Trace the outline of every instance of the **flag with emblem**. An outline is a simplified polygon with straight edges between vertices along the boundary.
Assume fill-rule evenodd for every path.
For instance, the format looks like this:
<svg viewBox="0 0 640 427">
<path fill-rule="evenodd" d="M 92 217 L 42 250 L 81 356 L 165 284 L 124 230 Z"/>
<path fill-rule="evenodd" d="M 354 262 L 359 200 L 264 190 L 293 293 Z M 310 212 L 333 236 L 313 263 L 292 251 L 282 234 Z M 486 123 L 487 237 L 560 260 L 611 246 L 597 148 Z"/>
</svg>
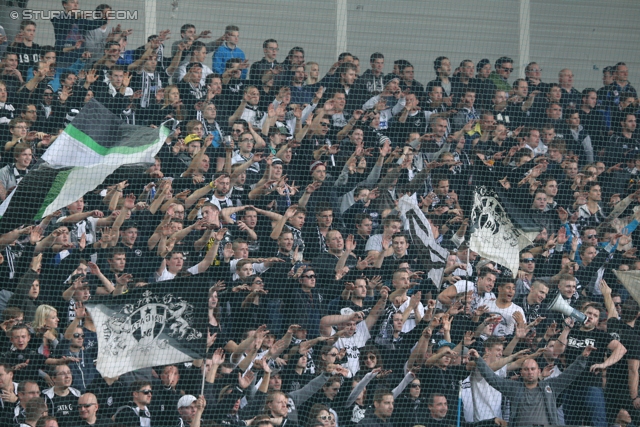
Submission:
<svg viewBox="0 0 640 427">
<path fill-rule="evenodd" d="M 200 286 L 204 277 L 196 276 L 188 276 L 135 288 L 122 296 L 91 299 L 86 306 L 96 327 L 99 350 L 96 369 L 105 377 L 115 377 L 135 370 L 154 366 L 186 362 L 202 358 L 206 351 L 207 327 L 207 319 L 206 304 L 201 304 L 208 299 L 208 288 Z"/>
<path fill-rule="evenodd" d="M 511 270 L 515 278 L 519 265 L 519 255 L 520 251 L 530 245 L 542 229 L 529 217 L 524 214 L 522 209 L 517 208 L 517 203 L 511 203 L 508 198 L 500 196 L 493 188 L 479 186 L 475 188 L 473 209 L 470 214 L 470 224 L 471 232 L 469 244 L 470 249 L 476 252 L 481 256 L 497 263 Z"/>
</svg>

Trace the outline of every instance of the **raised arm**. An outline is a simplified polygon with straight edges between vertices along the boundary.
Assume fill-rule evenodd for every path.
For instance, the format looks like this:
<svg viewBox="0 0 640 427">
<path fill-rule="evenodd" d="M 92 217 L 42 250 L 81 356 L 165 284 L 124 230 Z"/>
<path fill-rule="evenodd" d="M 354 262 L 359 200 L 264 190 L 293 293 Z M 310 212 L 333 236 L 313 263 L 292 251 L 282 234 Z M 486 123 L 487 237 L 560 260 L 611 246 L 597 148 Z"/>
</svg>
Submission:
<svg viewBox="0 0 640 427">
<path fill-rule="evenodd" d="M 206 271 L 210 267 L 214 260 L 217 254 L 220 242 L 224 237 L 228 229 L 223 228 L 216 233 L 214 237 L 214 242 L 210 249 L 207 252 L 205 256 L 201 262 L 197 264 L 198 268 L 198 273 L 202 273 Z"/>
<path fill-rule="evenodd" d="M 371 310 L 365 321 L 368 329 L 371 330 L 377 321 L 379 317 L 384 311 L 388 299 L 389 293 L 389 289 L 383 286 L 380 291 L 380 298 L 376 304 Z"/>
</svg>

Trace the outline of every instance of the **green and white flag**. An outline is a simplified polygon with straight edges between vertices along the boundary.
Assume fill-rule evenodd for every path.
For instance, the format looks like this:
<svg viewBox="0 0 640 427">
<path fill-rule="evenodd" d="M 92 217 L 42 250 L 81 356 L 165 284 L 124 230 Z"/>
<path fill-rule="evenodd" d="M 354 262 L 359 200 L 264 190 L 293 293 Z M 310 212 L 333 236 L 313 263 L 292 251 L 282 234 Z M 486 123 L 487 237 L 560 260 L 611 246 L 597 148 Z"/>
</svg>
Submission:
<svg viewBox="0 0 640 427">
<path fill-rule="evenodd" d="M 163 125 L 156 129 L 126 124 L 97 101 L 91 100 L 81 111 L 73 121 L 47 150 L 38 164 L 32 168 L 6 200 L 0 206 L 0 235 L 23 225 L 29 225 L 77 200 L 100 185 L 111 174 L 120 166 L 147 165 L 153 164 L 155 156 L 172 129 Z"/>
<path fill-rule="evenodd" d="M 47 150 L 41 158 L 51 166 L 56 167 L 106 165 L 152 164 L 156 155 L 169 132 L 164 125 L 157 129 L 127 124 L 93 98 L 81 111 Z"/>
</svg>

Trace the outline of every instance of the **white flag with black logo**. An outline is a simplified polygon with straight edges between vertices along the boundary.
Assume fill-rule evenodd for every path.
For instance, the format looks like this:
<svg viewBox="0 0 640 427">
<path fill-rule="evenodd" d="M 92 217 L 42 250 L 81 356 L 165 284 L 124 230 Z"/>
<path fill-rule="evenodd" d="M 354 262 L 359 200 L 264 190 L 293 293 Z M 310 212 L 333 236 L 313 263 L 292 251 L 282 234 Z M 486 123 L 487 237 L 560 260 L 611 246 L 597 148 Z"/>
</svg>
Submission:
<svg viewBox="0 0 640 427">
<path fill-rule="evenodd" d="M 474 197 L 474 204 L 470 217 L 471 233 L 469 245 L 471 250 L 476 252 L 481 256 L 510 269 L 515 278 L 519 267 L 519 252 L 531 244 L 540 231 L 540 227 L 526 218 L 526 216 L 517 211 L 507 212 L 498 194 L 491 188 L 481 186 L 475 188 Z"/>
<path fill-rule="evenodd" d="M 124 295 L 117 297 L 97 298 L 85 304 L 97 329 L 99 351 L 96 368 L 103 377 L 115 377 L 139 369 L 155 366 L 186 362 L 201 358 L 205 355 L 207 334 L 206 323 L 206 303 L 208 296 L 207 291 L 199 292 L 200 287 L 193 283 L 192 276 L 158 283 L 135 289 Z"/>
</svg>

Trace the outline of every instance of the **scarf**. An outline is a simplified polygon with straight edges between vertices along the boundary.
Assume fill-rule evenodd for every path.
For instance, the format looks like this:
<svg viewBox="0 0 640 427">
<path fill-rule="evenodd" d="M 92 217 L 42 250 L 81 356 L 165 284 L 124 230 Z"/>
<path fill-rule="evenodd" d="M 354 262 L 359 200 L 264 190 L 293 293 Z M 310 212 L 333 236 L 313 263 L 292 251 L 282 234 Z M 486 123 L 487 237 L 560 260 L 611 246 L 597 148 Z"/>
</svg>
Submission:
<svg viewBox="0 0 640 427">
<path fill-rule="evenodd" d="M 114 98 L 119 91 L 115 89 L 115 88 L 110 81 L 108 84 L 108 90 L 109 94 Z M 131 96 L 134 94 L 133 90 L 129 87 L 128 86 L 125 90 L 125 92 L 124 96 Z"/>
</svg>

